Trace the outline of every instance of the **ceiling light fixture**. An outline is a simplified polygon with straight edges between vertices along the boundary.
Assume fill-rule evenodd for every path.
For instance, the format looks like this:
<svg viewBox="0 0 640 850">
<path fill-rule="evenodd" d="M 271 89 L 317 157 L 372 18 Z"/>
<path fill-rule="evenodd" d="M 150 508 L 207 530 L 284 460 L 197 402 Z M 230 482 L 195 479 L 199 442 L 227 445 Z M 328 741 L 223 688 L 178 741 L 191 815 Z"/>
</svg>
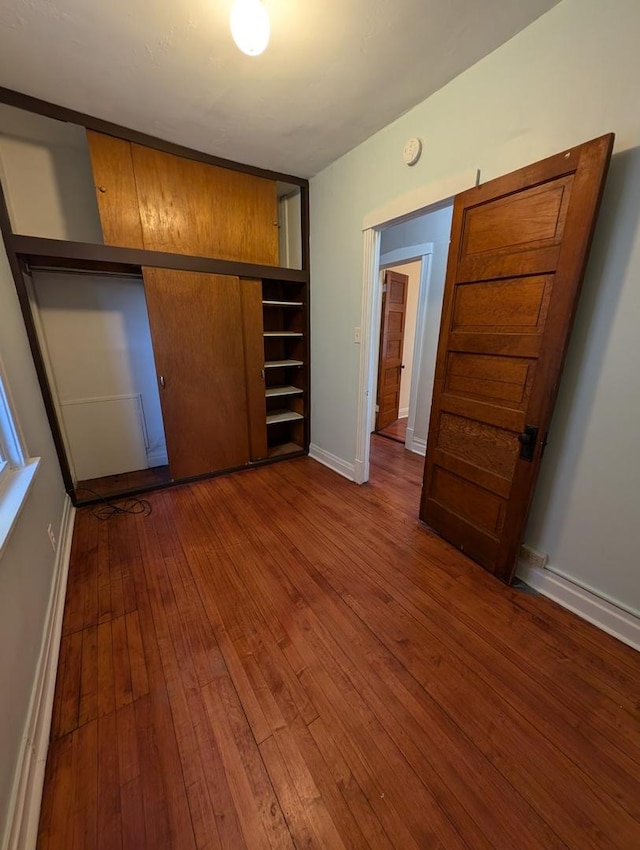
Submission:
<svg viewBox="0 0 640 850">
<path fill-rule="evenodd" d="M 230 19 L 230 27 L 233 38 L 239 49 L 247 55 L 254 56 L 261 54 L 268 45 L 270 34 L 270 25 L 267 11 L 261 0 L 235 0 L 231 10 Z"/>
</svg>

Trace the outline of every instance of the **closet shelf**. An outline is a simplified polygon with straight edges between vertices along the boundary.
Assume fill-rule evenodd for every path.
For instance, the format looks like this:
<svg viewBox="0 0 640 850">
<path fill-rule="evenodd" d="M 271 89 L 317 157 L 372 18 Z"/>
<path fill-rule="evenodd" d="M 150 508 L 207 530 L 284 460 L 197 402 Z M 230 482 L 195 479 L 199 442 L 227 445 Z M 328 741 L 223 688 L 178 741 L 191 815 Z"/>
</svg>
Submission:
<svg viewBox="0 0 640 850">
<path fill-rule="evenodd" d="M 293 337 L 297 337 L 299 338 L 303 336 L 303 332 L 283 331 L 269 331 L 264 333 L 264 337 L 285 337 L 289 338 Z"/>
<path fill-rule="evenodd" d="M 295 307 L 302 307 L 304 302 L 300 301 L 296 301 L 274 300 L 263 300 L 262 304 L 265 306 L 272 306 Z"/>
<path fill-rule="evenodd" d="M 281 457 L 292 454 L 298 453 L 298 454 L 304 451 L 303 447 L 293 442 L 287 442 L 273 446 L 268 449 L 268 457 L 270 458 Z"/>
<path fill-rule="evenodd" d="M 266 420 L 267 425 L 284 422 L 305 419 L 302 414 L 286 409 L 278 410 L 272 412 L 267 415 Z"/>
<path fill-rule="evenodd" d="M 291 359 L 285 359 L 281 360 L 266 361 L 263 368 L 271 368 L 294 367 L 301 367 L 305 364 L 303 361 Z"/>
<path fill-rule="evenodd" d="M 302 394 L 303 390 L 297 387 L 289 385 L 284 386 L 267 387 L 264 394 L 267 398 Z"/>
</svg>

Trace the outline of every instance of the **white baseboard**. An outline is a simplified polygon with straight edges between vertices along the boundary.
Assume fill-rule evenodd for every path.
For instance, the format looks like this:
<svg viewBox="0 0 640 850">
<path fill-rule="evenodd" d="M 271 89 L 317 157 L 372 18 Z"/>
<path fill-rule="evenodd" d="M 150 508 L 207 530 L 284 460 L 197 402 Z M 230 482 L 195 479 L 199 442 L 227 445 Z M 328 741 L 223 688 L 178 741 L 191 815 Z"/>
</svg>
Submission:
<svg viewBox="0 0 640 850">
<path fill-rule="evenodd" d="M 411 445 L 410 450 L 422 456 L 426 456 L 426 441 L 412 436 Z"/>
<path fill-rule="evenodd" d="M 49 742 L 50 730 L 69 564 L 75 512 L 68 496 L 64 506 L 58 538 L 58 547 L 51 592 L 45 619 L 42 645 L 35 678 L 8 815 L 7 828 L 2 850 L 34 850 L 36 844 L 46 761 Z"/>
<path fill-rule="evenodd" d="M 351 481 L 355 481 L 355 469 L 354 464 L 349 463 L 316 445 L 311 444 L 309 450 L 309 456 L 319 462 Z"/>
<path fill-rule="evenodd" d="M 166 450 L 161 450 L 148 453 L 147 456 L 149 467 L 163 466 L 168 464 L 168 456 Z"/>
<path fill-rule="evenodd" d="M 532 566 L 520 560 L 515 574 L 529 586 L 613 636 L 637 650 L 640 650 L 640 619 L 568 580 L 555 574 L 550 570 Z"/>
<path fill-rule="evenodd" d="M 408 408 L 399 409 L 399 413 L 398 417 L 399 419 L 408 418 L 409 414 L 409 408 L 407 407 Z"/>
</svg>

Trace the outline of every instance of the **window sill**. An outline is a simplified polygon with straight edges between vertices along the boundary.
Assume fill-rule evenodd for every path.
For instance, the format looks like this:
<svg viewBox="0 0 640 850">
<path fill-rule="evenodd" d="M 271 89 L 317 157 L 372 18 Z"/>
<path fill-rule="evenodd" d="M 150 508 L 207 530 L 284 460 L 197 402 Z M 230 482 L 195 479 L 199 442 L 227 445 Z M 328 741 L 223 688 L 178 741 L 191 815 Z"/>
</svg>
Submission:
<svg viewBox="0 0 640 850">
<path fill-rule="evenodd" d="M 33 458 L 24 466 L 11 470 L 3 472 L 0 478 L 0 558 L 1 556 L 32 485 L 38 467 L 40 462 L 40 458 Z"/>
</svg>

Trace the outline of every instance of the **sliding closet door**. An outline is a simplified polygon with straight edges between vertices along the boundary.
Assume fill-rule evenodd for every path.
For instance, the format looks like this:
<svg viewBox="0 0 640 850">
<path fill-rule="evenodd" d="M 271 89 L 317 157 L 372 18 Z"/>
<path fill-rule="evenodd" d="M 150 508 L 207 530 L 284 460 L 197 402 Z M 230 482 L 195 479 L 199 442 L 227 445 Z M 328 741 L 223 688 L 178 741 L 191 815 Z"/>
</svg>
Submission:
<svg viewBox="0 0 640 850">
<path fill-rule="evenodd" d="M 245 465 L 249 460 L 248 418 L 242 328 L 242 310 L 239 278 L 152 268 L 143 268 L 143 275 L 159 385 L 171 477 L 177 479 Z"/>
</svg>

